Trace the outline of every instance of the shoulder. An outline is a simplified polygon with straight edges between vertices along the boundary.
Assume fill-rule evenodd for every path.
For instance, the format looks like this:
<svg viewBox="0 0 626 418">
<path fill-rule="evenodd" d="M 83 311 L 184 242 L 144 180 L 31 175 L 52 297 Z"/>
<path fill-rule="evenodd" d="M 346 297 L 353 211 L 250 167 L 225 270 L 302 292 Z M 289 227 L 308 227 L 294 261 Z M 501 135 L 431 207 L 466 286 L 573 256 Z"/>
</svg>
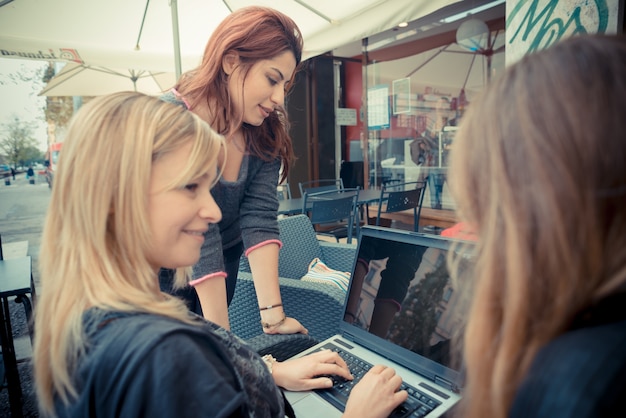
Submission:
<svg viewBox="0 0 626 418">
<path fill-rule="evenodd" d="M 260 186 L 270 193 L 275 195 L 275 187 L 277 186 L 281 163 L 280 159 L 274 159 L 268 160 L 249 154 L 248 169 L 246 182 L 248 187 L 252 184 Z"/>
<path fill-rule="evenodd" d="M 169 91 L 159 96 L 159 100 L 170 103 L 184 107 L 185 109 L 189 109 L 186 103 L 182 100 L 172 91 Z"/>
<path fill-rule="evenodd" d="M 273 159 L 266 159 L 249 153 L 249 167 L 257 169 L 264 168 L 275 169 L 279 169 L 281 164 L 281 160 L 277 158 Z"/>
<path fill-rule="evenodd" d="M 125 412 L 125 416 L 138 416 L 143 411 L 151 410 L 158 416 L 167 416 L 163 412 L 175 414 L 177 410 L 184 410 L 186 405 L 197 405 L 202 408 L 233 412 L 245 405 L 245 397 L 226 348 L 206 327 L 189 324 L 156 315 L 142 314 L 132 314 L 107 318 L 92 336 L 90 350 L 80 367 L 80 374 L 83 385 L 82 403 L 99 402 L 106 398 L 113 407 Z M 192 410 L 190 414 L 177 416 L 194 416 Z"/>
<path fill-rule="evenodd" d="M 111 338 L 117 342 L 116 346 L 123 350 L 131 344 L 135 350 L 148 351 L 160 348 L 164 343 L 169 342 L 183 341 L 191 345 L 212 346 L 219 346 L 217 340 L 209 333 L 200 321 L 197 325 L 182 322 L 172 318 L 147 313 L 119 314 L 108 314 L 101 320 L 97 322 L 97 328 L 90 327 L 91 336 L 96 346 L 107 344 Z"/>
<path fill-rule="evenodd" d="M 533 416 L 538 417 L 549 417 L 553 416 L 568 417 L 626 416 L 626 406 L 621 402 L 626 393 L 626 320 L 571 331 L 562 335 L 541 349 L 536 356 L 526 377 L 520 386 L 511 409 L 511 417 Z"/>
</svg>

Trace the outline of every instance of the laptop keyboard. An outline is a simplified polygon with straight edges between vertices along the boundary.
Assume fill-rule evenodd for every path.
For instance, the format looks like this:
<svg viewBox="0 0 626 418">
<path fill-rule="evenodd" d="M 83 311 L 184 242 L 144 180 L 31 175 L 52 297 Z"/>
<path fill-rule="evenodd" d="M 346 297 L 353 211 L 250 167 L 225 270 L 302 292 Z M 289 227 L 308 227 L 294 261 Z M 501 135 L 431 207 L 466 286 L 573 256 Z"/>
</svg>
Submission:
<svg viewBox="0 0 626 418">
<path fill-rule="evenodd" d="M 290 338 L 268 347 L 259 350 L 258 353 L 261 356 L 268 354 L 270 354 L 279 361 L 284 361 L 310 348 L 319 343 L 320 342 L 311 337 L 303 335 L 298 335 L 297 338 Z"/>
<path fill-rule="evenodd" d="M 346 380 L 339 376 L 327 376 L 333 380 L 333 387 L 329 389 L 320 389 L 315 391 L 326 400 L 342 411 L 344 411 L 347 400 L 351 390 L 360 380 L 363 376 L 373 365 L 368 363 L 332 344 L 328 343 L 318 350 L 328 349 L 339 353 L 342 358 L 346 361 L 354 378 L 352 381 Z M 441 403 L 423 392 L 403 382 L 400 389 L 408 392 L 409 396 L 405 402 L 392 411 L 390 417 L 395 418 L 418 418 L 425 417 Z"/>
</svg>

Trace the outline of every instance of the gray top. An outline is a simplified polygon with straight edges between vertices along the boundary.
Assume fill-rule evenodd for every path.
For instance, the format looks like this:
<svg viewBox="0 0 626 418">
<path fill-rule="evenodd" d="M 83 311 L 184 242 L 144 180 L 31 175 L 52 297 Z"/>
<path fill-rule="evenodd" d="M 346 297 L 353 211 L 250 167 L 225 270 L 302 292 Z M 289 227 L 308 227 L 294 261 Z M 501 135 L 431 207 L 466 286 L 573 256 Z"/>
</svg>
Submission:
<svg viewBox="0 0 626 418">
<path fill-rule="evenodd" d="M 278 200 L 276 191 L 281 163 L 279 159 L 265 161 L 259 157 L 246 153 L 243 158 L 237 182 L 229 182 L 221 178 L 212 190 L 212 194 L 222 212 L 222 221 L 216 225 L 210 225 L 202 247 L 200 260 L 194 267 L 194 278 L 199 278 L 212 273 L 224 271 L 223 251 L 243 241 L 244 251 L 261 243 L 270 240 L 279 240 L 279 234 L 277 220 Z M 185 103 L 177 99 L 173 92 L 169 92 L 161 96 L 162 100 L 186 107 Z"/>
</svg>

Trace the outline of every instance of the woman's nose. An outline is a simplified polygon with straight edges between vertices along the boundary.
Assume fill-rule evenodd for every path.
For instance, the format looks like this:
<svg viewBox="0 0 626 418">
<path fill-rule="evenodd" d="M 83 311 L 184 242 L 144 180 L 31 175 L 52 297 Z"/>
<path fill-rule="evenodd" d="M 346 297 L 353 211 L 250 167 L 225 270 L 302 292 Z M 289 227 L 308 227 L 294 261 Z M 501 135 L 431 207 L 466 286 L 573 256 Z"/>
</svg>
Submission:
<svg viewBox="0 0 626 418">
<path fill-rule="evenodd" d="M 278 106 L 276 107 L 283 107 L 284 105 L 285 92 L 283 87 L 281 86 L 277 86 L 277 88 L 275 88 L 271 97 L 272 102 Z"/>
<path fill-rule="evenodd" d="M 201 217 L 205 219 L 210 223 L 216 223 L 220 222 L 222 218 L 222 214 L 221 210 L 215 201 L 209 190 L 208 190 L 203 198 L 202 206 L 199 213 Z"/>
</svg>

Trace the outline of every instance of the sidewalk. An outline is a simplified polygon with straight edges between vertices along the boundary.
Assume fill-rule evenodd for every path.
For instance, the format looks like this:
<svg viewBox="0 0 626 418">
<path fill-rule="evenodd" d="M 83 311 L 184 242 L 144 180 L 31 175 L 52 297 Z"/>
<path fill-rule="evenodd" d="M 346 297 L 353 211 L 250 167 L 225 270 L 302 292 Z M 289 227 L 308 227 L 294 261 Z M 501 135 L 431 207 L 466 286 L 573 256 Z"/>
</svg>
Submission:
<svg viewBox="0 0 626 418">
<path fill-rule="evenodd" d="M 12 256 L 30 256 L 32 261 L 32 271 L 35 284 L 39 289 L 39 273 L 38 268 L 42 234 L 51 194 L 45 178 L 36 178 L 34 185 L 29 184 L 25 174 L 19 174 L 9 187 L 0 180 L 0 231 L 2 238 L 7 257 Z M 9 305 L 17 359 L 26 359 L 18 363 L 18 371 L 20 376 L 23 399 L 23 412 L 24 418 L 39 417 L 30 360 L 32 351 L 29 339 L 28 326 L 23 305 L 11 301 Z M 10 417 L 10 411 L 8 399 L 8 392 L 6 388 L 0 391 L 0 417 Z"/>
<path fill-rule="evenodd" d="M 0 188 L 13 188 L 17 186 L 21 187 L 24 186 L 31 186 L 29 187 L 37 186 L 41 187 L 43 185 L 47 187 L 48 186 L 47 181 L 45 176 L 38 172 L 35 175 L 35 184 L 30 184 L 24 173 L 16 174 L 15 181 L 11 176 L 0 179 Z M 9 184 L 5 184 L 8 179 Z"/>
</svg>

